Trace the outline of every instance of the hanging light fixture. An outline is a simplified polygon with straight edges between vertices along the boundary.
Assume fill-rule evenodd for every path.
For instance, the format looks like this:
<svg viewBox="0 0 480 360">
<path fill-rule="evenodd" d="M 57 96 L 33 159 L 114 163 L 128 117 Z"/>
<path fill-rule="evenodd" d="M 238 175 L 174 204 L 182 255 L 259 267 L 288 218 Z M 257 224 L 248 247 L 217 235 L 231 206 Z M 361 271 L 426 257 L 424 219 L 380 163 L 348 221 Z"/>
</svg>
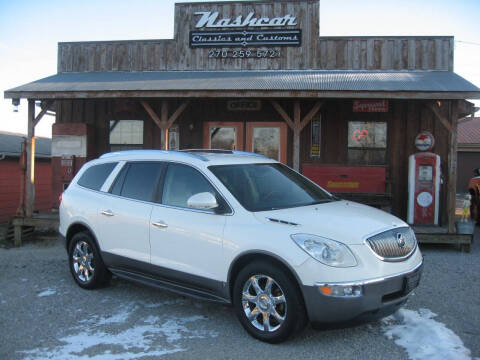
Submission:
<svg viewBox="0 0 480 360">
<path fill-rule="evenodd" d="M 13 112 L 18 112 L 18 110 L 20 103 L 20 99 L 16 98 L 14 98 L 13 100 L 12 98 Z"/>
</svg>

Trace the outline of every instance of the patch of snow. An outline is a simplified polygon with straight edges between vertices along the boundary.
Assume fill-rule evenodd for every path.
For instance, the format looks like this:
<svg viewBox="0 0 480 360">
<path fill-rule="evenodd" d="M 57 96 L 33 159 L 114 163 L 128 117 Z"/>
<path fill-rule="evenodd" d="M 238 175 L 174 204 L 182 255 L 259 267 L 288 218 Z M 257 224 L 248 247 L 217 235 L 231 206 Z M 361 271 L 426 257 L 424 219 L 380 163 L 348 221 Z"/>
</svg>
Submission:
<svg viewBox="0 0 480 360">
<path fill-rule="evenodd" d="M 25 360 L 52 359 L 66 359 L 105 360 L 135 359 L 145 357 L 154 358 L 186 350 L 180 342 L 187 339 L 195 339 L 219 336 L 215 331 L 199 329 L 199 321 L 207 319 L 202 316 L 177 317 L 165 316 L 155 316 L 151 315 L 142 318 L 139 311 L 142 307 L 134 303 L 128 303 L 116 313 L 110 316 L 100 318 L 94 317 L 71 329 L 71 334 L 57 339 L 63 344 L 53 347 L 47 347 L 21 352 L 26 355 Z M 131 317 L 135 318 L 133 325 L 125 329 L 125 322 Z"/>
<path fill-rule="evenodd" d="M 438 359 L 453 360 L 471 360 L 471 351 L 464 347 L 463 343 L 459 337 L 442 323 L 435 320 L 436 314 L 427 309 L 420 309 L 418 312 L 413 310 L 401 309 L 394 314 L 384 319 L 384 323 L 383 328 L 385 335 L 388 339 L 394 339 L 395 343 L 406 350 L 410 359 L 415 360 L 434 360 Z"/>
<path fill-rule="evenodd" d="M 21 278 L 21 281 L 24 282 L 25 282 L 29 280 L 25 278 Z"/>
<path fill-rule="evenodd" d="M 1 301 L 2 304 L 6 304 L 8 302 L 4 300 Z"/>
<path fill-rule="evenodd" d="M 54 288 L 47 288 L 47 289 L 37 294 L 38 297 L 43 297 L 52 295 L 56 294 L 56 289 Z"/>
</svg>

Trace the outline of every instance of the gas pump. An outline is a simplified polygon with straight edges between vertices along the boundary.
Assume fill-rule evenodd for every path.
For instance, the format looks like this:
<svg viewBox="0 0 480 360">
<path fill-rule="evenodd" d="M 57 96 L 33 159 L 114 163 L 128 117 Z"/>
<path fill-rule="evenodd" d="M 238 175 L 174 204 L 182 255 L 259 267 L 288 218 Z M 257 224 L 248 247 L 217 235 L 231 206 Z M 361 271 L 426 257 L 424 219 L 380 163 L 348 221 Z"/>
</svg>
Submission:
<svg viewBox="0 0 480 360">
<path fill-rule="evenodd" d="M 414 154 L 409 157 L 409 176 L 408 189 L 409 193 L 408 206 L 408 216 L 407 220 L 409 224 L 426 225 L 438 225 L 439 204 L 440 182 L 441 173 L 440 166 L 440 156 L 430 152 L 422 152 Z"/>
</svg>

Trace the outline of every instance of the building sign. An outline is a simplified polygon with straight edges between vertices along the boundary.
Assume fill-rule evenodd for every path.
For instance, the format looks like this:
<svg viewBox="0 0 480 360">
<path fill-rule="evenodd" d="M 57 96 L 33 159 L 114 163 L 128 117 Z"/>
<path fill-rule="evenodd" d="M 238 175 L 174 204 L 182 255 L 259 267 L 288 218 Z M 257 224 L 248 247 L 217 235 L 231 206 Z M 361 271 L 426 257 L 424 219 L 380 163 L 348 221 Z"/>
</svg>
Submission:
<svg viewBox="0 0 480 360">
<path fill-rule="evenodd" d="M 434 137 L 430 132 L 424 131 L 423 131 L 416 136 L 415 140 L 415 144 L 416 148 L 420 151 L 428 151 L 432 149 L 435 143 L 435 141 Z"/>
<path fill-rule="evenodd" d="M 311 121 L 311 151 L 310 155 L 312 158 L 316 158 L 320 157 L 321 153 L 320 151 L 321 143 L 321 122 L 319 118 Z"/>
<path fill-rule="evenodd" d="M 250 100 L 247 99 L 243 100 L 231 100 L 227 102 L 227 110 L 232 111 L 259 111 L 261 108 L 261 101 L 259 100 Z"/>
<path fill-rule="evenodd" d="M 220 31 L 216 32 L 208 31 L 191 31 L 189 44 L 191 48 L 206 47 L 222 47 L 227 46 L 234 47 L 257 46 L 301 46 L 301 29 L 295 29 L 293 30 L 249 30 L 227 31 Z"/>
<path fill-rule="evenodd" d="M 287 14 L 282 17 L 276 17 L 272 18 L 264 17 L 255 17 L 255 12 L 250 12 L 245 18 L 241 15 L 236 16 L 235 19 L 231 18 L 226 18 L 218 19 L 219 13 L 220 12 L 200 11 L 193 14 L 201 16 L 195 27 L 198 28 L 234 28 L 257 27 L 278 27 L 293 26 L 297 25 L 296 17 L 289 14 Z"/>
<path fill-rule="evenodd" d="M 353 105 L 353 112 L 388 112 L 388 100 L 354 100 Z"/>
</svg>

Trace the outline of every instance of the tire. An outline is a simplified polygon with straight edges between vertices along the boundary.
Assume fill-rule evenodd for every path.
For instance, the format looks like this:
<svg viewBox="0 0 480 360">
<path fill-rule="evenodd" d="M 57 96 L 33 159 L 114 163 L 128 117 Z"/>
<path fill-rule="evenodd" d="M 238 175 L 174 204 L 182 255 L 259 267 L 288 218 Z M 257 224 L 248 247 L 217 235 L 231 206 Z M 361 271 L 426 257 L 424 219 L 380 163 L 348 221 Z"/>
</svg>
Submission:
<svg viewBox="0 0 480 360">
<path fill-rule="evenodd" d="M 93 289 L 101 287 L 107 284 L 111 278 L 111 274 L 106 267 L 101 259 L 100 254 L 95 242 L 92 237 L 88 232 L 79 232 L 74 235 L 69 245 L 69 249 L 68 253 L 69 259 L 69 265 L 71 273 L 76 283 L 81 287 L 85 289 Z"/>
<path fill-rule="evenodd" d="M 255 261 L 243 268 L 236 278 L 233 290 L 233 304 L 239 321 L 249 334 L 255 338 L 268 343 L 281 343 L 305 327 L 307 320 L 303 299 L 294 279 L 282 268 L 271 263 Z"/>
</svg>

